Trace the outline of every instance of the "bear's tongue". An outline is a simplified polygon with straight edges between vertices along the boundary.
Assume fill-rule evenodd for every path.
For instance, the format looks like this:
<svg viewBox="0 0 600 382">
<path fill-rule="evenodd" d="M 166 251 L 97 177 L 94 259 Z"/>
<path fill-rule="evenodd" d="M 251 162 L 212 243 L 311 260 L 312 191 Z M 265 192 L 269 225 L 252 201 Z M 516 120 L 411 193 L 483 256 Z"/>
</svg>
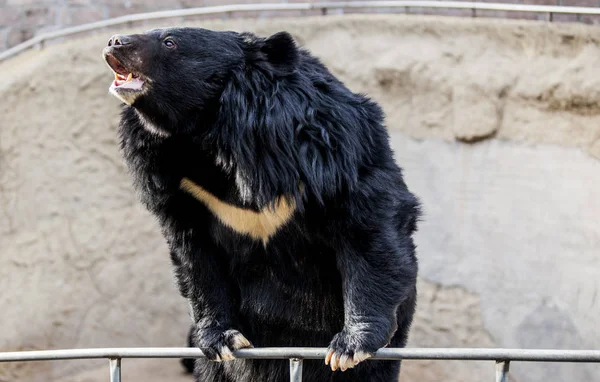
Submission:
<svg viewBox="0 0 600 382">
<path fill-rule="evenodd" d="M 112 86 L 115 87 L 130 89 L 139 90 L 142 88 L 144 81 L 137 77 L 138 76 L 134 77 L 132 73 L 129 73 L 127 77 L 115 72 L 115 79 L 113 82 Z"/>
</svg>

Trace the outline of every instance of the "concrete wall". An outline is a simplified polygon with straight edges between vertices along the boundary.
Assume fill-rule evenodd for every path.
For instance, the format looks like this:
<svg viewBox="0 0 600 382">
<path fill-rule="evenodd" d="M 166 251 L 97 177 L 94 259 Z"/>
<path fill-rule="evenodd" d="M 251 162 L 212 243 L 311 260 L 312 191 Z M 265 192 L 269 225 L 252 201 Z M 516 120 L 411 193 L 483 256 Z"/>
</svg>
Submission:
<svg viewBox="0 0 600 382">
<path fill-rule="evenodd" d="M 262 3 L 287 2 L 287 0 L 180 0 L 176 1 L 150 0 L 0 0 L 0 51 L 4 50 L 33 37 L 39 33 L 134 13 L 148 12 L 168 9 L 187 8 L 228 4 L 249 3 Z M 491 0 L 488 2 L 501 2 L 525 4 L 541 4 L 571 6 L 588 6 L 593 7 L 600 6 L 600 0 Z M 534 19 L 545 20 L 547 15 L 518 12 L 490 11 L 478 11 L 477 16 L 483 17 Z M 413 8 L 408 12 L 418 14 L 430 14 L 472 17 L 471 10 L 433 9 L 425 9 Z M 591 15 L 555 15 L 554 21 L 580 22 L 594 24 L 600 22 L 600 17 Z M 232 17 L 248 16 L 261 18 L 279 16 L 294 16 L 310 14 L 309 12 L 269 12 L 233 14 Z M 394 10 L 371 10 L 349 11 L 354 13 L 375 12 L 405 12 L 404 8 Z M 310 0 L 293 0 L 293 2 L 310 2 Z"/>
<path fill-rule="evenodd" d="M 600 120 L 600 29 L 579 24 L 552 24 L 529 22 L 373 15 L 317 18 L 201 22 L 202 26 L 217 29 L 252 30 L 263 35 L 287 28 L 355 91 L 367 92 L 384 106 L 398 162 L 405 168 L 408 185 L 423 199 L 425 214 L 417 239 L 421 266 L 418 311 L 410 341 L 411 346 L 587 348 L 600 348 L 598 287 L 600 282 Z M 112 77 L 99 55 L 109 35 L 122 29 L 38 51 L 32 51 L 0 65 L 0 100 L 0 305 L 2 328 L 0 350 L 114 346 L 182 346 L 188 322 L 186 305 L 176 292 L 166 249 L 155 221 L 137 202 L 117 149 L 118 102 L 106 93 Z M 71 361 L 47 363 L 0 364 L 0 381 L 106 381 L 106 361 Z M 404 381 L 491 381 L 492 362 L 405 362 Z M 593 381 L 600 366 L 514 363 L 514 381 Z M 146 361 L 125 361 L 126 381 L 185 381 L 176 360 Z"/>
</svg>

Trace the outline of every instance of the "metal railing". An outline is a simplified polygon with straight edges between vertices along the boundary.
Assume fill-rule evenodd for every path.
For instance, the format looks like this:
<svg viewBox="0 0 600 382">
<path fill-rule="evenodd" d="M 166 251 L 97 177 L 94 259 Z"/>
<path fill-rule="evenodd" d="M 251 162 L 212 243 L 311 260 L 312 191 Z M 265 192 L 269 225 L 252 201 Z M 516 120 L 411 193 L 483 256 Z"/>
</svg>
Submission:
<svg viewBox="0 0 600 382">
<path fill-rule="evenodd" d="M 404 8 L 407 12 L 411 8 L 425 8 L 470 9 L 473 17 L 477 17 L 477 10 L 540 13 L 547 14 L 548 20 L 552 22 L 554 14 L 600 15 L 600 7 L 575 7 L 544 5 L 534 5 L 499 3 L 465 2 L 457 1 L 429 1 L 409 0 L 407 1 L 364 1 L 340 2 L 288 3 L 240 4 L 182 9 L 133 14 L 99 21 L 40 34 L 22 43 L 0 53 L 0 62 L 33 47 L 42 47 L 46 41 L 93 30 L 141 21 L 182 17 L 205 15 L 229 14 L 233 12 L 279 11 L 301 11 L 320 10 L 322 15 L 327 15 L 329 10 L 335 9 Z"/>
<path fill-rule="evenodd" d="M 600 363 L 600 350 L 563 350 L 479 348 L 385 348 L 380 350 L 369 360 L 439 360 L 494 361 L 496 366 L 495 382 L 508 382 L 509 366 L 511 361 L 547 362 L 567 362 Z M 203 354 L 199 349 L 191 348 L 99 348 L 97 349 L 81 349 L 5 352 L 0 352 L 0 362 L 35 361 L 87 359 L 109 359 L 110 382 L 121 382 L 121 360 L 125 358 L 204 358 Z M 324 359 L 327 348 L 254 348 L 238 350 L 234 354 L 236 358 L 245 359 L 288 359 L 290 363 L 290 382 L 302 382 L 302 368 L 304 359 Z"/>
</svg>

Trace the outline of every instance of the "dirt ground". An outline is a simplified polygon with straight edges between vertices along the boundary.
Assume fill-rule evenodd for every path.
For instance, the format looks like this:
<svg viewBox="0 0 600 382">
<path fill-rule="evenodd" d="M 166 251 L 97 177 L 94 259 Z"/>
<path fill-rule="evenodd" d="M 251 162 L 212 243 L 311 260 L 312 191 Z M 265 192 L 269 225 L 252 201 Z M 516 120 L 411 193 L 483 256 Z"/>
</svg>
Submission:
<svg viewBox="0 0 600 382">
<path fill-rule="evenodd" d="M 135 346 L 183 346 L 187 324 L 186 303 L 178 296 L 173 283 L 166 249 L 154 220 L 138 203 L 117 149 L 118 102 L 106 93 L 112 77 L 100 56 L 109 35 L 127 30 L 116 29 L 26 54 L 0 64 L 0 211 L 0 291 L 2 331 L 0 350 Z M 581 25 L 518 21 L 460 19 L 395 15 L 355 15 L 264 20 L 197 21 L 193 25 L 216 29 L 250 30 L 263 35 L 286 29 L 322 60 L 353 90 L 367 93 L 383 105 L 391 132 L 419 141 L 440 140 L 451 147 L 464 142 L 495 140 L 533 146 L 551 144 L 585 153 L 590 159 L 600 157 L 600 28 Z M 479 291 L 431 281 L 440 275 L 426 266 L 419 286 L 419 309 L 411 336 L 411 346 L 465 346 L 478 347 L 506 345 L 486 323 L 494 322 L 491 314 L 482 311 Z M 59 363 L 0 364 L 0 382 L 37 381 L 95 382 L 107 380 L 108 367 L 105 361 L 72 361 Z M 412 362 L 405 362 L 403 380 L 460 382 L 490 379 L 494 368 L 488 363 Z M 187 381 L 177 360 L 125 360 L 123 364 L 124 382 Z M 589 331 L 587 318 L 597 308 L 588 308 L 575 322 Z M 424 230 L 423 242 L 434 240 L 438 232 Z M 431 200 L 432 211 L 445 195 L 440 189 L 438 199 Z M 581 338 L 600 338 L 599 332 Z M 443 157 L 437 163 L 443 168 Z"/>
</svg>

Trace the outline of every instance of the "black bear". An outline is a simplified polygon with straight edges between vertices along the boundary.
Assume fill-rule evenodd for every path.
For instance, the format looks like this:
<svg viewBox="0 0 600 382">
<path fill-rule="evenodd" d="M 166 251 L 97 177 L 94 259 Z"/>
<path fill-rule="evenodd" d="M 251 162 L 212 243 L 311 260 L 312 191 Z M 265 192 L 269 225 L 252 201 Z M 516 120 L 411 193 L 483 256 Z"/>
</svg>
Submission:
<svg viewBox="0 0 600 382">
<path fill-rule="evenodd" d="M 393 156 L 380 107 L 365 96 L 351 92 L 306 50 L 297 46 L 287 31 L 263 38 L 250 33 L 222 32 L 196 28 L 154 29 L 143 34 L 113 36 L 102 54 L 115 75 L 110 91 L 125 103 L 120 124 L 121 149 L 142 202 L 158 219 L 167 242 L 181 294 L 189 300 L 194 331 L 194 342 L 208 358 L 197 360 L 194 373 L 197 381 L 282 381 L 289 378 L 287 360 L 235 360 L 234 351 L 248 347 L 329 347 L 324 361 L 304 361 L 304 381 L 396 381 L 399 375 L 400 361 L 364 361 L 381 347 L 404 347 L 416 304 L 417 263 L 412 235 L 418 222 L 420 202 L 408 189 Z"/>
</svg>

